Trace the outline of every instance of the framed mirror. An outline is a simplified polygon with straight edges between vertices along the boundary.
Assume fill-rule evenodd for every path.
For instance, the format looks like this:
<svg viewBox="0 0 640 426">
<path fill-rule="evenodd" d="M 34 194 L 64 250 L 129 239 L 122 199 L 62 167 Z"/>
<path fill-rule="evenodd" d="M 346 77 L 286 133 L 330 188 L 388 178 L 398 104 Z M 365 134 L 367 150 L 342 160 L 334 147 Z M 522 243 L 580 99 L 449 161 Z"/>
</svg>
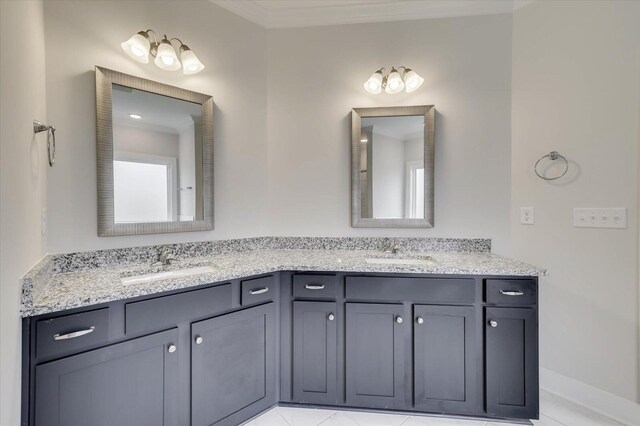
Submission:
<svg viewBox="0 0 640 426">
<path fill-rule="evenodd" d="M 363 108 L 352 109 L 352 134 L 351 147 L 352 227 L 403 228 L 431 228 L 434 223 L 434 122 L 435 110 L 433 105 L 424 106 Z"/>
<path fill-rule="evenodd" d="M 211 96 L 159 83 L 96 66 L 97 165 L 98 169 L 98 236 L 113 236 L 213 230 L 213 100 Z"/>
</svg>

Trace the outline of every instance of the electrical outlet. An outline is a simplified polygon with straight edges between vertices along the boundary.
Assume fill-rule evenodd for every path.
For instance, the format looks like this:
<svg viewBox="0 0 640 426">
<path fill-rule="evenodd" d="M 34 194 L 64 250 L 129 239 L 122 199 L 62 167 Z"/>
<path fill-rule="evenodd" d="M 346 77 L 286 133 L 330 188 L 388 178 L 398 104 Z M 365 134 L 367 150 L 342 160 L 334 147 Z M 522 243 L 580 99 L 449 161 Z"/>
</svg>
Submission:
<svg viewBox="0 0 640 426">
<path fill-rule="evenodd" d="M 42 237 L 45 237 L 46 236 L 47 228 L 47 221 L 46 208 L 42 208 L 41 213 L 41 233 Z"/>
<path fill-rule="evenodd" d="M 532 207 L 521 207 L 520 210 L 520 223 L 524 225 L 533 225 L 535 222 L 534 212 L 534 208 Z"/>
<path fill-rule="evenodd" d="M 595 228 L 614 228 L 623 229 L 627 228 L 627 208 L 574 208 L 574 212 L 573 216 L 574 227 Z"/>
</svg>

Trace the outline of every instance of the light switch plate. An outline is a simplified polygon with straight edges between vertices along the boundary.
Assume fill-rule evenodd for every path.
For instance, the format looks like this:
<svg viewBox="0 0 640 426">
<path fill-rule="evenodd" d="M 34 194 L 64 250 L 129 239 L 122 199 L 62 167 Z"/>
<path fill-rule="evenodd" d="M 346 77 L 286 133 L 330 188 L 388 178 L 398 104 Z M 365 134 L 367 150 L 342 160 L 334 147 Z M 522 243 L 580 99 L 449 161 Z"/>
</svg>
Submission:
<svg viewBox="0 0 640 426">
<path fill-rule="evenodd" d="M 533 225 L 535 222 L 534 208 L 532 207 L 521 207 L 520 210 L 520 223 L 524 225 Z"/>
<path fill-rule="evenodd" d="M 574 212 L 573 217 L 574 227 L 595 228 L 626 229 L 627 227 L 627 208 L 574 208 Z"/>
</svg>

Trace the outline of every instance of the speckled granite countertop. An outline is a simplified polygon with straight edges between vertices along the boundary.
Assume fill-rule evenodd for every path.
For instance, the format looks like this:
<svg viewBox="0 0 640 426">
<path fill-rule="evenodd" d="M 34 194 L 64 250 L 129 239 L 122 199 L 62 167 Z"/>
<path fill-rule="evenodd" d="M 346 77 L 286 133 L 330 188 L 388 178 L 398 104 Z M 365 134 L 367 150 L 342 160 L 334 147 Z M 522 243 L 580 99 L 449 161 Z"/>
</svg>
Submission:
<svg viewBox="0 0 640 426">
<path fill-rule="evenodd" d="M 492 254 L 485 248 L 473 251 L 422 250 L 411 252 L 403 252 L 396 258 L 411 258 L 431 256 L 432 260 L 424 265 L 407 265 L 367 263 L 366 258 L 394 257 L 367 246 L 346 250 L 339 246 L 335 249 L 283 248 L 260 248 L 255 245 L 243 251 L 234 251 L 204 256 L 184 256 L 191 254 L 175 248 L 180 262 L 167 266 L 152 266 L 148 263 L 136 263 L 123 266 L 112 260 L 98 264 L 94 261 L 88 265 L 60 266 L 61 256 L 67 261 L 70 255 L 47 256 L 23 278 L 23 303 L 22 316 L 26 317 L 168 291 L 186 288 L 199 285 L 283 270 L 406 273 L 523 276 L 537 276 L 546 274 L 545 270 L 531 265 Z M 125 285 L 120 281 L 123 277 L 188 268 L 198 266 L 211 266 L 214 272 Z M 111 251 L 93 252 L 105 254 Z"/>
</svg>

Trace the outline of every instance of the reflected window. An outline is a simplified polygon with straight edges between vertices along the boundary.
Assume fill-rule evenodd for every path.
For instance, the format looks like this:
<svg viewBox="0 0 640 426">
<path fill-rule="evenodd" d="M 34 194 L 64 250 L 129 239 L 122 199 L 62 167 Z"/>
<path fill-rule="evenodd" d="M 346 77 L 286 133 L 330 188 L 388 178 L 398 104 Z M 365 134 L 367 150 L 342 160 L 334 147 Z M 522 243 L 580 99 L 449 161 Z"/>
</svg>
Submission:
<svg viewBox="0 0 640 426">
<path fill-rule="evenodd" d="M 405 217 L 410 218 L 424 218 L 424 170 L 423 161 L 407 162 L 407 179 L 406 186 L 407 190 L 406 199 L 407 200 Z"/>
<path fill-rule="evenodd" d="M 114 215 L 116 223 L 131 223 L 162 222 L 175 220 L 175 211 L 177 207 L 173 195 L 176 179 L 176 158 L 138 155 L 130 153 L 117 153 L 117 157 L 114 162 Z"/>
</svg>

